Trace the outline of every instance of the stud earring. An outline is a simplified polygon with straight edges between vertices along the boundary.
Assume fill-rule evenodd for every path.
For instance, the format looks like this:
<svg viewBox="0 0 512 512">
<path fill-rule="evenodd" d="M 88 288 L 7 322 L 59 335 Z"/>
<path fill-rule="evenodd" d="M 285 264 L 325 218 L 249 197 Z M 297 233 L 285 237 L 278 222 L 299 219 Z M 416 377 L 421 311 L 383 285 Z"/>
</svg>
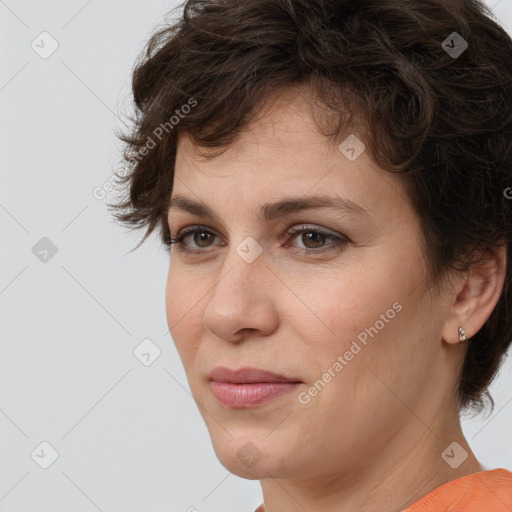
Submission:
<svg viewBox="0 0 512 512">
<path fill-rule="evenodd" d="M 459 342 L 462 343 L 466 342 L 466 333 L 460 326 L 458 330 L 459 338 Z"/>
</svg>

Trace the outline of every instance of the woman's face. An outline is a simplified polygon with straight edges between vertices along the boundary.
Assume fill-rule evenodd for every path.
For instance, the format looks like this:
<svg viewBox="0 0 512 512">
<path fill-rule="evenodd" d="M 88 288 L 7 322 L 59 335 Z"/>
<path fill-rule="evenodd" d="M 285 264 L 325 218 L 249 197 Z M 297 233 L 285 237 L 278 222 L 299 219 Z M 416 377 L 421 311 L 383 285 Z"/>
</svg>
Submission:
<svg viewBox="0 0 512 512">
<path fill-rule="evenodd" d="M 171 235 L 176 239 L 185 228 L 199 230 L 172 246 L 166 296 L 168 324 L 185 369 L 192 392 L 209 431 L 217 457 L 228 470 L 245 478 L 305 478 L 367 467 L 375 457 L 396 459 L 425 433 L 455 377 L 449 372 L 440 334 L 447 312 L 445 296 L 426 293 L 429 287 L 421 244 L 419 219 L 407 201 L 399 177 L 379 169 L 370 158 L 352 136 L 340 148 L 330 145 L 314 123 L 308 96 L 282 93 L 266 117 L 255 122 L 225 153 L 208 162 L 195 154 L 189 137 L 180 137 L 172 199 L 184 198 L 191 203 L 200 203 L 214 213 L 214 218 L 177 200 L 168 213 Z M 261 384 L 270 380 L 249 372 L 260 384 L 211 383 L 210 374 L 217 366 L 235 370 L 254 368 L 288 377 L 295 384 Z M 321 196 L 333 204 L 307 208 L 283 202 L 312 200 Z"/>
</svg>

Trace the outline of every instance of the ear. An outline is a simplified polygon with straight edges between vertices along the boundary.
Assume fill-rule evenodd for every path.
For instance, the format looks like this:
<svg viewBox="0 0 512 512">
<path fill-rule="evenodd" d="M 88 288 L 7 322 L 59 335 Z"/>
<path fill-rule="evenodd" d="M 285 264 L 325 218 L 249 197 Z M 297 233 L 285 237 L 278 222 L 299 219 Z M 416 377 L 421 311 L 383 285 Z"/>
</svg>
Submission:
<svg viewBox="0 0 512 512">
<path fill-rule="evenodd" d="M 482 328 L 494 309 L 502 293 L 506 272 L 507 258 L 505 245 L 498 248 L 489 248 L 480 262 L 472 266 L 463 278 L 458 279 L 454 288 L 453 300 L 450 306 L 451 311 L 443 327 L 442 334 L 443 340 L 451 344 L 459 344 L 458 328 L 462 327 L 468 340 Z"/>
</svg>

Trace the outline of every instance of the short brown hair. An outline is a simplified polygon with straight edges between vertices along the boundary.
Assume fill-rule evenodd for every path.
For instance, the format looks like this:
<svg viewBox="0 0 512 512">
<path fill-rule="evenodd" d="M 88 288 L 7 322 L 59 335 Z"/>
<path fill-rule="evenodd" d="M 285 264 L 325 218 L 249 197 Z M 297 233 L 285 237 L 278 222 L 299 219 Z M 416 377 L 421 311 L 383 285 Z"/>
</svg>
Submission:
<svg viewBox="0 0 512 512">
<path fill-rule="evenodd" d="M 504 289 L 497 305 L 484 326 L 471 338 L 458 389 L 459 405 L 479 410 L 512 338 L 512 39 L 494 20 L 492 12 L 478 0 L 188 0 L 179 6 L 183 14 L 153 34 L 135 66 L 132 84 L 136 115 L 131 133 L 118 135 L 124 143 L 125 171 L 118 175 L 126 196 L 110 206 L 117 220 L 132 228 L 147 227 L 141 244 L 159 224 L 163 243 L 170 243 L 167 212 L 173 184 L 175 160 L 179 133 L 189 133 L 200 147 L 220 148 L 229 146 L 279 88 L 307 82 L 316 96 L 336 117 L 335 127 L 324 134 L 338 143 L 355 116 L 364 128 L 364 141 L 371 156 L 383 170 L 402 173 L 407 195 L 422 221 L 425 256 L 434 283 L 448 270 L 465 271 L 475 260 L 475 250 L 507 245 L 507 267 Z"/>
</svg>

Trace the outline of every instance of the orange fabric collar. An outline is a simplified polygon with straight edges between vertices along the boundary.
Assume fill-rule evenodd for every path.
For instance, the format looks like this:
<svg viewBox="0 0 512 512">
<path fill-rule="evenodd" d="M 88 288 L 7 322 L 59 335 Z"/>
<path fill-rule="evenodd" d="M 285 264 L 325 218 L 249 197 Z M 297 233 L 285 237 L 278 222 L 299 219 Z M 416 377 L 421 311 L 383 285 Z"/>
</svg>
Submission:
<svg viewBox="0 0 512 512">
<path fill-rule="evenodd" d="M 508 512 L 512 511 L 512 472 L 502 468 L 484 471 L 465 476 L 449 482 L 437 488 L 407 508 L 402 512 Z M 266 512 L 263 504 L 257 508 L 255 512 Z"/>
</svg>

